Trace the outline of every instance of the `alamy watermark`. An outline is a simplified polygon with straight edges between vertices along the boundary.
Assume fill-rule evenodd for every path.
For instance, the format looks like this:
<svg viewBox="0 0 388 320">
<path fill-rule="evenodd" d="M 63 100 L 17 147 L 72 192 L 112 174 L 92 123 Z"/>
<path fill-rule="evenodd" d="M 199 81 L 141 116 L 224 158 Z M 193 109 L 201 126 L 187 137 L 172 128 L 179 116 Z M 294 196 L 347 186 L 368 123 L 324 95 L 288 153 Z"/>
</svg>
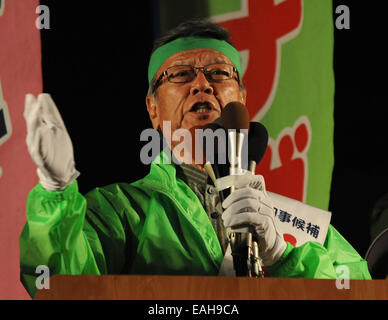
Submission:
<svg viewBox="0 0 388 320">
<path fill-rule="evenodd" d="M 345 289 L 350 289 L 350 272 L 349 267 L 344 265 L 339 265 L 341 266 L 337 266 L 335 270 L 337 275 L 336 284 L 336 288 L 340 290 Z"/>
<path fill-rule="evenodd" d="M 340 30 L 345 29 L 350 29 L 350 10 L 348 6 L 344 5 L 340 5 L 336 7 L 335 12 L 335 13 L 339 15 L 336 17 L 335 24 L 336 28 Z"/>
<path fill-rule="evenodd" d="M 334 9 L 337 16 L 335 20 L 335 27 L 340 30 L 345 29 L 350 29 L 350 8 L 346 5 L 339 5 Z M 38 29 L 50 29 L 50 10 L 48 6 L 44 5 L 40 5 L 36 7 L 36 12 L 40 16 L 36 19 L 35 24 Z M 5 0 L 0 0 L 0 16 L 3 14 L 5 5 Z"/>
<path fill-rule="evenodd" d="M 39 16 L 36 20 L 35 22 L 36 28 L 41 29 L 39 30 L 46 29 L 50 29 L 50 10 L 48 6 L 44 5 L 40 5 L 36 7 L 36 11 L 35 12 L 40 15 Z"/>
<path fill-rule="evenodd" d="M 36 267 L 35 273 L 40 275 L 36 278 L 35 284 L 38 290 L 45 289 L 50 289 L 50 271 L 48 266 L 44 265 L 40 265 Z"/>
<path fill-rule="evenodd" d="M 222 164 L 231 163 L 236 163 L 237 156 L 241 158 L 242 168 L 246 167 L 248 156 L 248 138 L 242 138 L 242 143 L 238 146 L 240 153 L 232 152 L 228 152 L 228 144 L 232 140 L 226 136 L 239 135 L 243 137 L 248 137 L 248 129 L 241 129 L 238 134 L 235 130 L 225 130 L 221 128 L 214 130 L 208 128 L 204 129 L 196 129 L 191 131 L 183 128 L 178 129 L 171 132 L 171 121 L 163 121 L 163 138 L 157 130 L 149 128 L 142 131 L 140 137 L 140 141 L 149 141 L 142 148 L 140 152 L 140 159 L 142 163 L 148 165 L 159 155 L 162 147 L 165 151 L 163 154 L 164 158 L 159 158 L 154 161 L 157 163 L 171 164 L 170 163 L 180 164 L 183 162 L 187 164 L 202 164 L 206 162 Z"/>
</svg>

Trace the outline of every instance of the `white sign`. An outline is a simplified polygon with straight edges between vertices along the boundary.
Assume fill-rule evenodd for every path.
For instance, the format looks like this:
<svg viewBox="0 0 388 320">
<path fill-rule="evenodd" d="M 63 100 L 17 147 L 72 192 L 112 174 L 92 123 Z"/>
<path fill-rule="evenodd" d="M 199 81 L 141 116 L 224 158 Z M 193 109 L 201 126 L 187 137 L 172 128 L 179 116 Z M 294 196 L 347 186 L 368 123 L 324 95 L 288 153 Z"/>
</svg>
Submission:
<svg viewBox="0 0 388 320">
<path fill-rule="evenodd" d="M 331 218 L 331 212 L 323 210 L 293 199 L 282 196 L 278 194 L 266 191 L 273 201 L 275 220 L 278 230 L 282 232 L 285 239 L 295 246 L 300 246 L 309 241 L 313 241 L 318 242 L 323 245 L 326 238 L 327 233 Z"/>
</svg>

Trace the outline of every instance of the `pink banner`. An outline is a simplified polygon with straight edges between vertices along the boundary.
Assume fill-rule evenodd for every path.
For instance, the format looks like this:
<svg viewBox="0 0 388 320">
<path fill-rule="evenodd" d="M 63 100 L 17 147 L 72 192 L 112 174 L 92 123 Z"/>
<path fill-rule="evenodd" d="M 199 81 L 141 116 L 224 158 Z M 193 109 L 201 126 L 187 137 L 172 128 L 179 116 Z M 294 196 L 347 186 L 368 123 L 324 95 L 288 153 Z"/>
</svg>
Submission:
<svg viewBox="0 0 388 320">
<path fill-rule="evenodd" d="M 38 181 L 36 174 L 36 168 L 28 153 L 25 141 L 26 135 L 26 126 L 23 116 L 25 93 L 31 93 L 36 95 L 42 92 L 41 55 L 40 30 L 36 26 L 35 22 L 38 17 L 36 11 L 39 4 L 38 0 L 21 1 L 9 0 L 0 0 L 0 262 L 0 299 L 29 299 L 28 295 L 20 282 L 19 249 L 19 236 L 26 221 L 25 210 L 27 194 Z"/>
</svg>

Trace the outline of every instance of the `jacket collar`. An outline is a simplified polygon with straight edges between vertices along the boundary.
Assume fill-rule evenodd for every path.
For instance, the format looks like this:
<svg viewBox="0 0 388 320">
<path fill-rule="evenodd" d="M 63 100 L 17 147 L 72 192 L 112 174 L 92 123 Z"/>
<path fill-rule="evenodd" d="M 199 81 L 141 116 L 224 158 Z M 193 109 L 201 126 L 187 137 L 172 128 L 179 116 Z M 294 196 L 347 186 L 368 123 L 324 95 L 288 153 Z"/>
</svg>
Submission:
<svg viewBox="0 0 388 320">
<path fill-rule="evenodd" d="M 149 174 L 144 178 L 145 182 L 146 182 L 164 190 L 168 191 L 177 187 L 176 169 L 172 154 L 169 148 L 165 148 L 152 162 Z"/>
</svg>

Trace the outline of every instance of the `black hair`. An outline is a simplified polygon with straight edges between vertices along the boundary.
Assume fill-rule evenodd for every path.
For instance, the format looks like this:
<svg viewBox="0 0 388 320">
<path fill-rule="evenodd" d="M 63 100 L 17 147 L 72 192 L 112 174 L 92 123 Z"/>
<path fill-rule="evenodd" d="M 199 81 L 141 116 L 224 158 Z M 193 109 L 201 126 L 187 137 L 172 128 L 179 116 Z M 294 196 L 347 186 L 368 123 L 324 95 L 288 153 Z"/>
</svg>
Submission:
<svg viewBox="0 0 388 320">
<path fill-rule="evenodd" d="M 153 48 L 151 54 L 157 49 L 165 44 L 170 42 L 176 39 L 184 37 L 189 37 L 193 36 L 207 38 L 212 38 L 226 41 L 233 46 L 230 40 L 231 37 L 229 31 L 225 28 L 213 22 L 206 18 L 193 18 L 182 23 L 170 30 L 154 41 Z"/>
</svg>

